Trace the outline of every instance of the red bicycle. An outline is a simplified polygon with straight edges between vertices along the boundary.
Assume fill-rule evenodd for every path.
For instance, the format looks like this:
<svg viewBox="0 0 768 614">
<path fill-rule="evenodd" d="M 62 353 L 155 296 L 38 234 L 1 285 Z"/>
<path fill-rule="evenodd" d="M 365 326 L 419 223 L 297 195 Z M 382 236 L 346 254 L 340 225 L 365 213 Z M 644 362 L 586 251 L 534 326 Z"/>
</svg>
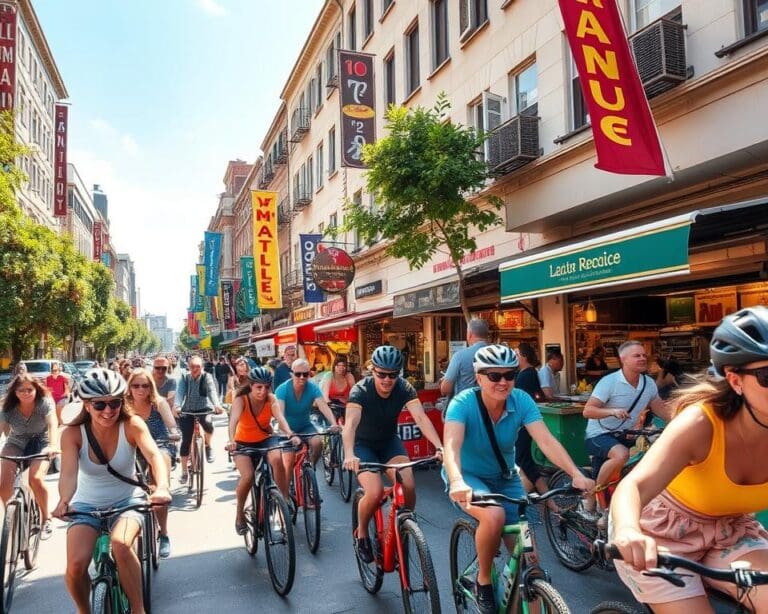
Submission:
<svg viewBox="0 0 768 614">
<path fill-rule="evenodd" d="M 315 433 L 295 434 L 303 440 L 303 444 L 297 449 L 293 467 L 292 481 L 290 487 L 290 493 L 293 501 L 292 522 L 296 523 L 299 507 L 303 510 L 305 532 L 310 552 L 315 553 L 319 547 L 321 519 L 321 500 L 315 470 L 310 460 L 308 440 L 316 436 L 331 436 L 330 430 Z"/>
<path fill-rule="evenodd" d="M 437 456 L 401 464 L 360 463 L 360 471 L 382 472 L 394 469 L 394 486 L 385 488 L 382 498 L 367 529 L 368 536 L 373 547 L 374 559 L 370 564 L 361 559 L 356 547 L 355 552 L 359 573 L 365 589 L 372 594 L 378 593 L 382 585 L 384 573 L 397 571 L 400 580 L 404 609 L 406 613 L 440 612 L 440 601 L 434 567 L 426 539 L 417 522 L 414 512 L 406 507 L 401 471 L 406 468 L 434 463 Z M 358 488 L 352 506 L 353 545 L 355 541 L 355 531 L 358 525 L 358 504 L 364 493 Z M 390 507 L 386 524 L 384 520 L 383 506 L 390 500 Z"/>
</svg>

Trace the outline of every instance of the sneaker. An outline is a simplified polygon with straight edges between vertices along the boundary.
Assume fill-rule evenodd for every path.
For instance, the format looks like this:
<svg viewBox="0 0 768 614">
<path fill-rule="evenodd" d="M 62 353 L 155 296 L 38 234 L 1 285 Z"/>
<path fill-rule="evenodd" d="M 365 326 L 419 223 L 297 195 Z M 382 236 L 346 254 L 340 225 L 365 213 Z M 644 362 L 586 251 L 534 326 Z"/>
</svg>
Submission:
<svg viewBox="0 0 768 614">
<path fill-rule="evenodd" d="M 47 519 L 43 524 L 41 528 L 41 540 L 46 540 L 50 538 L 53 532 L 51 520 Z"/>
<path fill-rule="evenodd" d="M 492 584 L 485 585 L 475 584 L 475 596 L 478 609 L 480 614 L 496 614 L 497 610 L 494 591 Z"/>
<path fill-rule="evenodd" d="M 360 560 L 366 564 L 371 564 L 374 560 L 374 558 L 371 541 L 368 537 L 356 538 L 356 545 L 357 555 Z"/>
<path fill-rule="evenodd" d="M 213 450 L 209 445 L 205 449 L 205 453 L 206 459 L 208 463 L 213 463 L 215 459 L 215 456 Z"/>
<path fill-rule="evenodd" d="M 236 522 L 235 526 L 236 532 L 237 534 L 241 536 L 245 535 L 248 531 L 248 527 L 247 523 L 245 521 L 241 522 Z"/>
<path fill-rule="evenodd" d="M 159 546 L 158 553 L 160 558 L 165 559 L 169 558 L 171 551 L 170 541 L 168 535 L 159 535 Z"/>
<path fill-rule="evenodd" d="M 187 483 L 188 478 L 188 474 L 185 470 L 180 474 L 179 479 L 179 484 L 183 485 Z"/>
</svg>

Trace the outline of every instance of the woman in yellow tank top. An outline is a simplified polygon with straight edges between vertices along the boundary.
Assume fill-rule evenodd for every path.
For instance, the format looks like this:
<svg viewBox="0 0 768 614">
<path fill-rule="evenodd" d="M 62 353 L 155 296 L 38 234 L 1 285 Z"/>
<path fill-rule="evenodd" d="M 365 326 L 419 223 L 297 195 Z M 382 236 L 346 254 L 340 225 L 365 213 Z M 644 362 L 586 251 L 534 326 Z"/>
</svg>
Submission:
<svg viewBox="0 0 768 614">
<path fill-rule="evenodd" d="M 284 441 L 273 433 L 271 425 L 272 418 L 276 419 L 281 430 L 287 433 L 291 432 L 279 405 L 270 390 L 272 382 L 272 373 L 266 367 L 255 367 L 248 372 L 248 383 L 236 392 L 229 419 L 229 440 L 225 448 L 231 452 L 243 448 L 267 450 Z M 244 504 L 254 480 L 254 459 L 249 455 L 241 454 L 232 456 L 240 476 L 236 489 L 236 520 L 235 527 L 238 534 L 243 535 L 247 530 L 244 514 Z M 274 480 L 284 497 L 288 498 L 288 479 L 283 468 L 280 450 L 270 450 L 267 454 L 267 461 L 271 466 Z M 298 437 L 292 437 L 293 445 L 300 445 L 301 441 Z"/>
<path fill-rule="evenodd" d="M 700 576 L 684 577 L 685 587 L 675 587 L 662 579 L 643 576 L 642 570 L 655 566 L 657 548 L 664 547 L 672 553 L 699 561 L 708 566 L 729 568 L 731 561 L 749 561 L 753 569 L 768 570 L 768 534 L 751 514 L 768 508 L 768 463 L 764 460 L 768 445 L 768 308 L 758 306 L 742 310 L 724 319 L 713 335 L 710 351 L 713 366 L 722 379 L 705 381 L 678 394 L 675 417 L 638 465 L 619 485 L 612 498 L 610 528 L 612 539 L 621 552 L 624 562 L 617 561 L 617 571 L 638 600 L 651 606 L 654 612 L 696 614 L 712 612 Z M 768 612 L 768 587 L 758 587 L 747 596 L 755 612 Z M 719 589 L 736 596 L 736 586 L 713 582 Z"/>
</svg>

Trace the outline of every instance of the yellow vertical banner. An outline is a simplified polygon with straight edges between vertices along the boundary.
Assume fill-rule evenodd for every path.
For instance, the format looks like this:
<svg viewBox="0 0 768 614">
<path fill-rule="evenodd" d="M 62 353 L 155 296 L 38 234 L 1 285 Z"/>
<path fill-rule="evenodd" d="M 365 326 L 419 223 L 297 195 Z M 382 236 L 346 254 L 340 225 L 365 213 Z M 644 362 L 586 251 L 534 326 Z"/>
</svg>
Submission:
<svg viewBox="0 0 768 614">
<path fill-rule="evenodd" d="M 198 290 L 199 296 L 205 296 L 205 290 L 206 268 L 206 264 L 196 264 L 196 269 L 198 280 Z"/>
<path fill-rule="evenodd" d="M 255 271 L 258 302 L 258 308 L 277 309 L 282 307 L 282 299 L 277 226 L 277 192 L 263 191 L 252 191 L 253 225 Z"/>
</svg>

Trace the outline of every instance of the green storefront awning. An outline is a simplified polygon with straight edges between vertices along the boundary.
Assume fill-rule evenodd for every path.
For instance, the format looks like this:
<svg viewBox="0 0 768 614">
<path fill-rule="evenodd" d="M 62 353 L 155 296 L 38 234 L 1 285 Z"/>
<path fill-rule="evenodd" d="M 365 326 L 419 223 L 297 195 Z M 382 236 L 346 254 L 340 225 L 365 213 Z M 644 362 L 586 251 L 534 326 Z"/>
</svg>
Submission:
<svg viewBox="0 0 768 614">
<path fill-rule="evenodd" d="M 507 302 L 606 286 L 689 273 L 688 248 L 690 225 L 695 217 L 695 213 L 675 217 L 525 257 L 509 261 L 499 265 L 501 302 Z"/>
</svg>

